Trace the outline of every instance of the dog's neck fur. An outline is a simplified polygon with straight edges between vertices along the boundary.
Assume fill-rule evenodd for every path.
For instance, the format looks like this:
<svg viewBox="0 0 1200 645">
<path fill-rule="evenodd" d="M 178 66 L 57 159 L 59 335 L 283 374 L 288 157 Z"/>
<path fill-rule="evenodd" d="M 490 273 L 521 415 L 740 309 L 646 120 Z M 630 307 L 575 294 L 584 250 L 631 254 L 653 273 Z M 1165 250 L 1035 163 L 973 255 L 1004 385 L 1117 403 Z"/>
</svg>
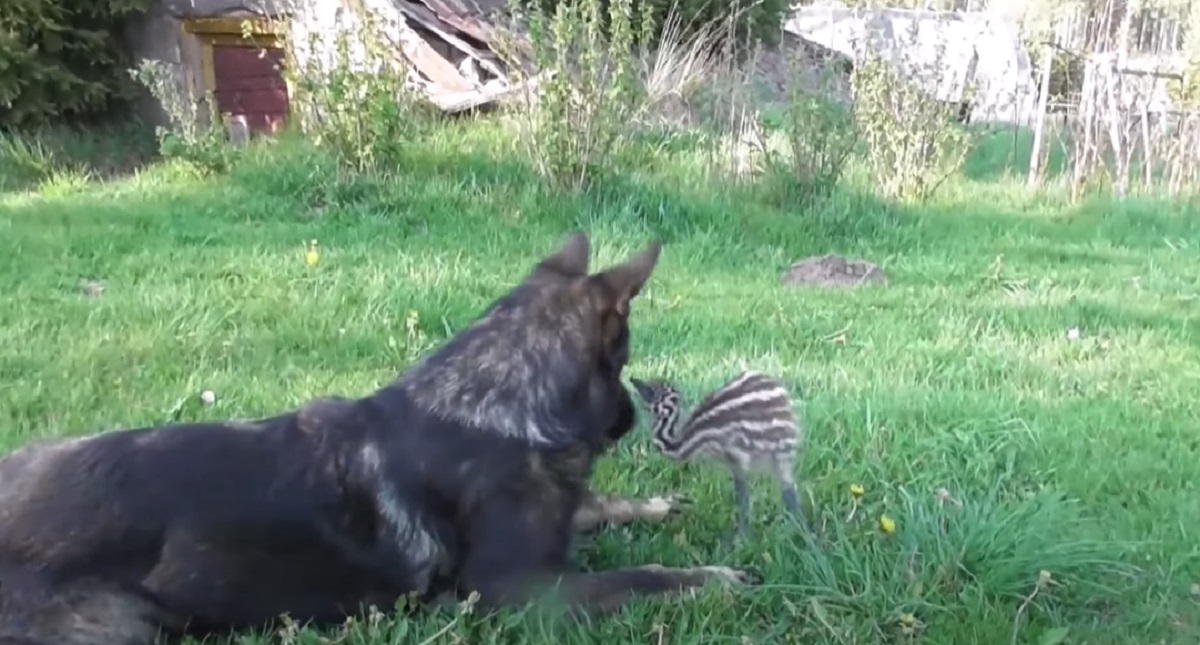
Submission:
<svg viewBox="0 0 1200 645">
<path fill-rule="evenodd" d="M 579 312 L 556 312 L 550 303 L 534 302 L 524 306 L 508 306 L 507 297 L 491 308 L 483 317 L 400 377 L 399 384 L 418 405 L 438 417 L 539 445 L 561 443 L 567 430 L 561 403 L 564 397 L 589 387 L 590 370 L 579 362 L 578 355 L 587 349 L 584 327 L 589 321 Z M 537 315 L 529 315 L 532 308 L 542 309 Z"/>
<path fill-rule="evenodd" d="M 581 441 L 599 449 L 621 414 L 615 397 L 626 396 L 620 376 L 628 357 L 628 314 L 630 301 L 638 294 L 657 261 L 660 245 L 657 241 L 635 258 L 596 274 L 588 274 L 589 243 L 585 235 L 575 233 L 559 251 L 541 260 L 518 286 L 492 304 L 481 317 L 394 382 L 425 413 L 480 431 L 525 442 L 534 447 L 556 449 Z"/>
</svg>

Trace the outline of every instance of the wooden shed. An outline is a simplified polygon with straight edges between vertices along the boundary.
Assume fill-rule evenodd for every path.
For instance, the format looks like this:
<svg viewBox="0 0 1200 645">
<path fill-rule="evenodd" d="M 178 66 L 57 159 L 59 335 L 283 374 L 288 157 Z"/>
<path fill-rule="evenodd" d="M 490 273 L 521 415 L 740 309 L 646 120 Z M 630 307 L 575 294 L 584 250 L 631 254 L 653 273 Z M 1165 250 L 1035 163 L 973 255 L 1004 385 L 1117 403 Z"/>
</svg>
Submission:
<svg viewBox="0 0 1200 645">
<path fill-rule="evenodd" d="M 285 53 L 269 21 L 259 18 L 197 18 L 184 20 L 182 26 L 185 33 L 194 37 L 199 50 L 201 90 L 198 95 L 211 91 L 218 111 L 227 121 L 237 124 L 251 134 L 274 133 L 283 127 L 289 114 L 289 89 L 284 75 Z"/>
<path fill-rule="evenodd" d="M 234 138 L 243 139 L 253 135 L 278 131 L 287 121 L 290 112 L 291 95 L 282 68 L 285 59 L 278 27 L 290 21 L 290 12 L 283 7 L 292 0 L 160 0 L 126 26 L 125 41 L 134 61 L 150 60 L 166 65 L 180 92 L 195 104 L 197 118 L 205 121 L 210 113 L 209 98 L 215 99 L 217 109 Z M 168 125 L 170 120 L 163 105 L 152 96 L 144 96 L 139 110 L 145 119 L 156 125 Z"/>
<path fill-rule="evenodd" d="M 524 36 L 489 22 L 504 6 L 504 0 L 157 0 L 147 13 L 132 21 L 126 28 L 126 43 L 135 61 L 150 60 L 167 65 L 182 94 L 196 105 L 196 118 L 207 119 L 212 98 L 233 139 L 278 131 L 298 107 L 281 68 L 286 63 L 281 28 L 289 30 L 293 39 L 289 53 L 309 74 L 314 66 L 330 72 L 335 61 L 332 35 L 340 32 L 351 33 L 363 26 L 359 14 L 372 13 L 385 24 L 386 35 L 398 58 L 407 59 L 409 85 L 421 88 L 432 102 L 448 114 L 492 103 L 521 88 L 521 83 L 510 83 L 504 64 L 492 48 L 502 33 L 515 42 Z M 162 104 L 147 95 L 140 112 L 156 126 L 171 123 Z M 318 45 L 308 46 L 308 35 L 320 36 Z"/>
</svg>

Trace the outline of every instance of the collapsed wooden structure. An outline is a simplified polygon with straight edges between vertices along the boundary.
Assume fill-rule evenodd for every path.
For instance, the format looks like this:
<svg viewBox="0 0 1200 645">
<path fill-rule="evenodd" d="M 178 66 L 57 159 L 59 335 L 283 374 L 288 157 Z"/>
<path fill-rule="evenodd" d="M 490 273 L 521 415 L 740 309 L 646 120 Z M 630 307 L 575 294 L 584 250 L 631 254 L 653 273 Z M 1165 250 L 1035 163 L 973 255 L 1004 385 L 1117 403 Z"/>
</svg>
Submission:
<svg viewBox="0 0 1200 645">
<path fill-rule="evenodd" d="M 459 112 L 497 101 L 521 88 L 521 83 L 513 82 L 507 67 L 516 60 L 525 59 L 529 54 L 528 45 L 522 32 L 503 25 L 505 4 L 503 0 L 387 0 L 403 18 L 400 50 L 420 77 L 418 81 L 431 101 L 447 113 Z"/>
<path fill-rule="evenodd" d="M 149 61 L 166 68 L 180 95 L 196 103 L 191 112 L 196 120 L 207 120 L 210 97 L 225 120 L 243 130 L 240 140 L 252 133 L 275 131 L 294 108 L 292 91 L 277 64 L 283 60 L 284 32 L 291 38 L 292 53 L 303 58 L 301 68 L 318 61 L 318 67 L 330 71 L 336 34 L 354 35 L 368 17 L 381 24 L 389 51 L 408 73 L 408 82 L 419 87 L 432 104 L 449 114 L 496 103 L 524 87 L 534 89 L 539 79 L 529 63 L 533 57 L 524 30 L 507 16 L 506 0 L 161 0 L 127 26 L 125 39 L 135 61 Z M 157 125 L 169 125 L 168 107 L 155 97 L 145 97 L 141 115 Z M 306 35 L 316 34 L 325 42 L 316 49 L 307 46 Z M 251 64 L 257 55 L 263 64 Z"/>
</svg>

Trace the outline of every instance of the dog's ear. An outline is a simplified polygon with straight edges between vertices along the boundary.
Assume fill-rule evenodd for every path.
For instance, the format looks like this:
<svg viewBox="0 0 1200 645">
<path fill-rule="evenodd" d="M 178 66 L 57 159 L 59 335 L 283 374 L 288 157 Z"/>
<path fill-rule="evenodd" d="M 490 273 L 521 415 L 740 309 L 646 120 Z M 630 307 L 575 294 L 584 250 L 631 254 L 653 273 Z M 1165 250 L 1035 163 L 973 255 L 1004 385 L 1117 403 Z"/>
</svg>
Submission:
<svg viewBox="0 0 1200 645">
<path fill-rule="evenodd" d="M 583 276 L 588 274 L 590 246 L 587 236 L 582 232 L 573 232 L 566 240 L 561 248 L 556 252 L 544 258 L 537 266 L 537 270 L 548 269 L 565 275 L 578 276 Z"/>
<path fill-rule="evenodd" d="M 654 397 L 654 390 L 650 384 L 634 377 L 630 377 L 630 381 L 641 398 L 647 402 L 651 402 Z"/>
<path fill-rule="evenodd" d="M 608 297 L 612 299 L 607 305 L 621 317 L 628 317 L 630 301 L 638 295 L 653 271 L 660 256 L 661 241 L 655 240 L 641 253 L 625 262 L 593 276 L 592 279 L 604 283 Z"/>
</svg>

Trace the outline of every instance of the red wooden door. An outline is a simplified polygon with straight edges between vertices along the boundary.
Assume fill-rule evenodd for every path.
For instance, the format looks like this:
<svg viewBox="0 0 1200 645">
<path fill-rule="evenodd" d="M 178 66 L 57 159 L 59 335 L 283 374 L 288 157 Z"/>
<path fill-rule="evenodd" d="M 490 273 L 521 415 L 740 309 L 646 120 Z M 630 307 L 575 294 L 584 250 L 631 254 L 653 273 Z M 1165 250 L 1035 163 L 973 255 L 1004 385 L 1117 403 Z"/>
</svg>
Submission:
<svg viewBox="0 0 1200 645">
<path fill-rule="evenodd" d="M 289 99 L 286 85 L 281 70 L 284 63 L 283 49 L 246 46 L 213 45 L 213 69 L 215 80 L 215 98 L 220 113 L 244 117 L 251 133 L 276 132 L 286 120 L 289 110 Z"/>
</svg>

